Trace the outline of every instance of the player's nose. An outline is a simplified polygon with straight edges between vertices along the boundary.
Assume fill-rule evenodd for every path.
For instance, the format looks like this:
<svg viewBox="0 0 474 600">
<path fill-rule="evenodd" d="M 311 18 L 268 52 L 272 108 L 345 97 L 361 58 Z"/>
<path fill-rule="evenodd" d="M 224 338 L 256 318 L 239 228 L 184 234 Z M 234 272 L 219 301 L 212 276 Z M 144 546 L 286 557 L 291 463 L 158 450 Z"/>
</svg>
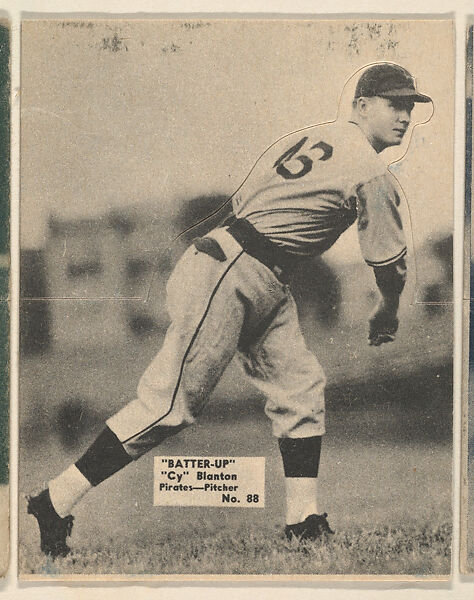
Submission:
<svg viewBox="0 0 474 600">
<path fill-rule="evenodd" d="M 411 111 L 410 111 L 406 109 L 403 109 L 399 111 L 398 116 L 398 120 L 402 123 L 406 124 L 407 126 L 410 122 L 411 118 Z"/>
</svg>

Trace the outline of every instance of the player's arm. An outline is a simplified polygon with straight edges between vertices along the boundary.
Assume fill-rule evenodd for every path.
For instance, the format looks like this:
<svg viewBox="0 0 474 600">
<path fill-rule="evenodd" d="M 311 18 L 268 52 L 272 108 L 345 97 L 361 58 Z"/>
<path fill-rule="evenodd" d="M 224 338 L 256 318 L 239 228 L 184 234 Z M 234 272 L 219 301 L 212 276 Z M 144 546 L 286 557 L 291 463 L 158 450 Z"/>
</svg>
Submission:
<svg viewBox="0 0 474 600">
<path fill-rule="evenodd" d="M 377 285 L 381 295 L 377 306 L 369 318 L 369 344 L 377 346 L 387 342 L 393 341 L 398 328 L 398 312 L 400 296 L 403 290 L 406 279 L 406 262 L 404 256 L 391 264 L 373 268 Z"/>
<path fill-rule="evenodd" d="M 369 317 L 369 344 L 377 346 L 387 342 L 393 341 L 398 327 L 398 312 L 400 296 L 404 288 L 406 277 L 406 246 L 402 223 L 398 208 L 400 203 L 400 197 L 391 175 L 387 174 L 375 178 L 362 186 L 358 191 L 358 221 L 359 241 L 364 258 L 369 266 L 373 268 L 377 285 L 380 292 L 380 298 L 376 307 Z"/>
</svg>

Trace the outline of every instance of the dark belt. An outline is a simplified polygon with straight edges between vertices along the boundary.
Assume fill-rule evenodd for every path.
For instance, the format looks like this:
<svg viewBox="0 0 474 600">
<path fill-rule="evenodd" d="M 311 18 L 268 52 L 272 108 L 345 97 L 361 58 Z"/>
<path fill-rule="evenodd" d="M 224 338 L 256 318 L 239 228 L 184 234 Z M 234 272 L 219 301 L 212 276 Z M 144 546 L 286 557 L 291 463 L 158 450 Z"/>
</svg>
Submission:
<svg viewBox="0 0 474 600">
<path fill-rule="evenodd" d="M 286 252 L 260 232 L 251 224 L 246 220 L 233 217 L 223 224 L 228 226 L 227 230 L 242 247 L 245 252 L 259 261 L 273 271 L 277 271 L 277 275 L 280 280 L 286 281 L 286 275 L 289 269 L 294 263 L 294 259 Z"/>
</svg>

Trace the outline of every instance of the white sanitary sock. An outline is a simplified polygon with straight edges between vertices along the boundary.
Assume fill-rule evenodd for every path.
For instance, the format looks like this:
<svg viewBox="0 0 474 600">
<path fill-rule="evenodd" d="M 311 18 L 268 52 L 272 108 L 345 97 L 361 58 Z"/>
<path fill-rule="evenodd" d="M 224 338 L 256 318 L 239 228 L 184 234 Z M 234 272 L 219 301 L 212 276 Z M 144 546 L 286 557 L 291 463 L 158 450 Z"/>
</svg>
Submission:
<svg viewBox="0 0 474 600">
<path fill-rule="evenodd" d="M 63 518 L 70 514 L 73 507 L 87 492 L 92 486 L 88 480 L 84 476 L 77 468 L 74 464 L 73 464 L 57 477 L 49 482 L 49 491 L 52 504 L 59 516 Z"/>
<path fill-rule="evenodd" d="M 317 478 L 290 478 L 286 477 L 285 481 L 287 505 L 286 524 L 290 525 L 302 522 L 311 514 L 318 514 L 318 482 Z"/>
</svg>

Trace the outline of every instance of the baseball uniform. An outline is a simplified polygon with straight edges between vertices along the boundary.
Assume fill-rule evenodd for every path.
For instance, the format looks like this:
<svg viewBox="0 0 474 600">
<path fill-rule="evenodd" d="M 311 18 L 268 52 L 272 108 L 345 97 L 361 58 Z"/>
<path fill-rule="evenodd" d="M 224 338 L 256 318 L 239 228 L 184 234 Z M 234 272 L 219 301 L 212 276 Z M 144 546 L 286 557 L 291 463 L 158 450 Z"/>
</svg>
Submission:
<svg viewBox="0 0 474 600">
<path fill-rule="evenodd" d="M 270 147 L 259 160 L 233 199 L 234 220 L 212 231 L 204 238 L 189 247 L 177 264 L 167 284 L 167 307 L 171 321 L 161 349 L 140 380 L 136 398 L 108 420 L 107 424 L 131 457 L 136 459 L 171 434 L 192 423 L 202 410 L 212 391 L 232 358 L 237 356 L 246 374 L 266 396 L 265 412 L 271 418 L 274 434 L 280 438 L 305 438 L 324 434 L 324 373 L 315 356 L 307 349 L 299 326 L 295 303 L 284 276 L 294 260 L 301 256 L 319 255 L 331 247 L 341 234 L 356 220 L 362 255 L 369 266 L 377 267 L 398 264 L 407 251 L 399 210 L 400 194 L 396 181 L 356 124 L 342 121 L 308 128 L 286 136 Z M 250 242 L 242 230 L 250 232 Z M 402 276 L 396 268 L 393 276 Z"/>
</svg>

